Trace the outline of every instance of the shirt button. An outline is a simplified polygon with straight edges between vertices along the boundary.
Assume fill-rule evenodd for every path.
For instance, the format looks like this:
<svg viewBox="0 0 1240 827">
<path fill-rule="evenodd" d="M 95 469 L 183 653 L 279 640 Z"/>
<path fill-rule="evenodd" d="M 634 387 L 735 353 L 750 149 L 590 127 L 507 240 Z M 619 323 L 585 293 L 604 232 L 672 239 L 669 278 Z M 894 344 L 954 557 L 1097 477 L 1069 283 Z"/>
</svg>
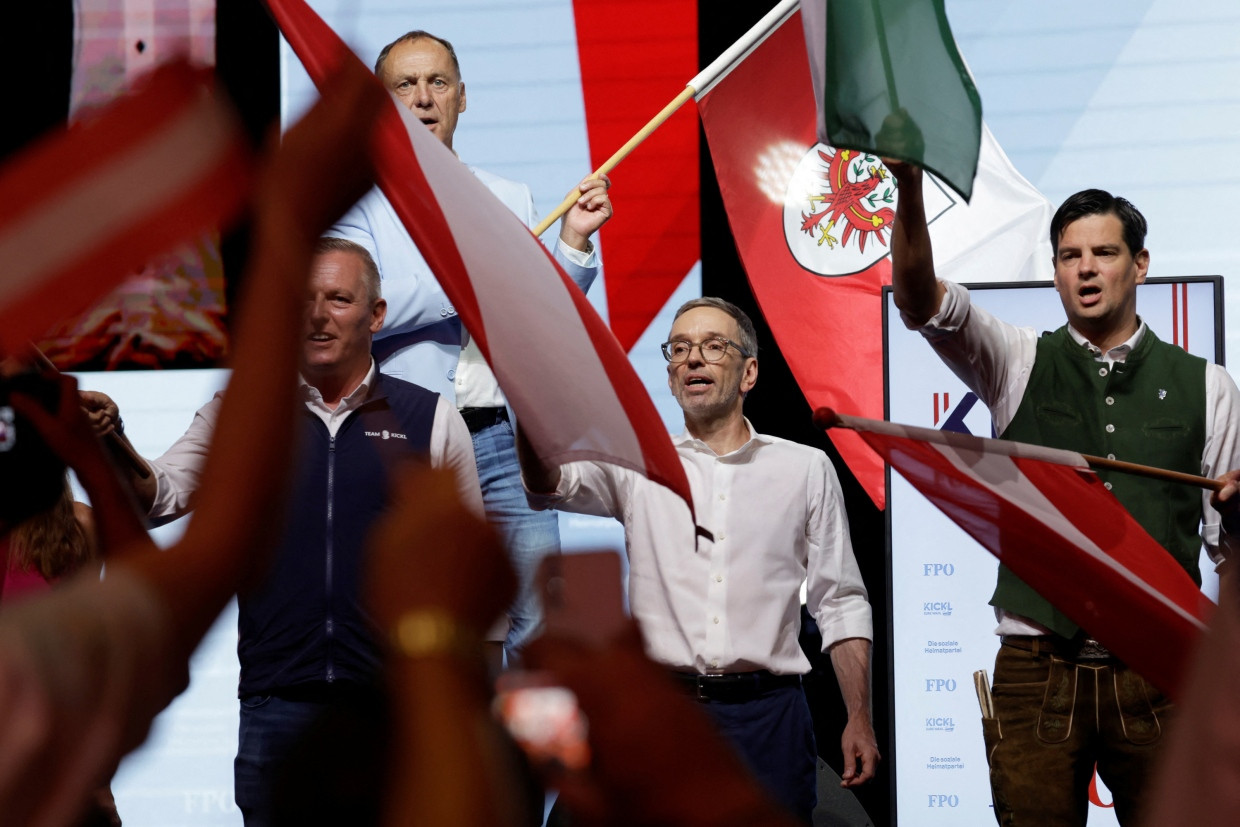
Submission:
<svg viewBox="0 0 1240 827">
<path fill-rule="evenodd" d="M 711 661 L 711 667 L 717 669 L 719 666 L 719 661 L 716 659 Z"/>
<path fill-rule="evenodd" d="M 447 315 L 456 315 L 456 310 L 455 312 L 454 306 L 448 306 L 447 311 Z"/>
<path fill-rule="evenodd" d="M 725 534 L 721 532 L 718 536 L 717 538 L 720 542 L 721 541 L 725 540 L 726 538 Z"/>
<path fill-rule="evenodd" d="M 1115 432 L 1115 425 L 1108 423 L 1105 427 L 1106 432 L 1111 433 Z"/>
<path fill-rule="evenodd" d="M 1104 377 L 1108 375 L 1108 369 L 1105 367 L 1101 367 L 1098 372 L 1099 376 Z"/>
<path fill-rule="evenodd" d="M 727 499 L 725 494 L 720 494 L 718 499 L 722 501 Z"/>
<path fill-rule="evenodd" d="M 441 307 L 441 317 L 445 317 L 448 315 L 448 311 L 446 307 Z"/>
<path fill-rule="evenodd" d="M 717 625 L 718 624 L 720 623 L 720 620 L 716 615 L 713 619 L 713 623 Z"/>
<path fill-rule="evenodd" d="M 1108 453 L 1110 454 L 1107 454 L 1107 459 L 1110 460 L 1116 460 L 1116 456 L 1112 453 Z"/>
<path fill-rule="evenodd" d="M 1108 482 L 1104 482 L 1104 486 L 1109 492 L 1112 488 L 1112 483 Z"/>
<path fill-rule="evenodd" d="M 447 372 L 447 377 L 450 381 L 451 380 L 455 378 L 455 370 L 450 368 Z"/>
<path fill-rule="evenodd" d="M 1109 406 L 1114 405 L 1115 401 L 1113 397 L 1109 396 L 1108 395 L 1105 399 L 1105 403 Z"/>
<path fill-rule="evenodd" d="M 715 580 L 718 584 L 718 582 L 722 582 L 723 578 L 722 575 L 717 575 L 715 576 Z"/>
</svg>

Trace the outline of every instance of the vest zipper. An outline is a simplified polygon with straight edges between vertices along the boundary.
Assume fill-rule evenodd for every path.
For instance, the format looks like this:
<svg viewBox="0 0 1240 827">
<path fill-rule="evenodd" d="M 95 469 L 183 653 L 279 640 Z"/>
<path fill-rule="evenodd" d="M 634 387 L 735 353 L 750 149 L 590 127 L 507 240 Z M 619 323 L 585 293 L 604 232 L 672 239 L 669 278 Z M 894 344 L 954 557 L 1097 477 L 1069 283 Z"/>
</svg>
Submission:
<svg viewBox="0 0 1240 827">
<path fill-rule="evenodd" d="M 329 438 L 329 447 L 327 469 L 326 525 L 325 530 L 325 585 L 326 619 L 325 623 L 326 645 L 326 682 L 333 682 L 335 678 L 333 653 L 334 631 L 333 606 L 333 551 L 334 499 L 334 474 L 336 437 L 332 434 Z"/>
</svg>

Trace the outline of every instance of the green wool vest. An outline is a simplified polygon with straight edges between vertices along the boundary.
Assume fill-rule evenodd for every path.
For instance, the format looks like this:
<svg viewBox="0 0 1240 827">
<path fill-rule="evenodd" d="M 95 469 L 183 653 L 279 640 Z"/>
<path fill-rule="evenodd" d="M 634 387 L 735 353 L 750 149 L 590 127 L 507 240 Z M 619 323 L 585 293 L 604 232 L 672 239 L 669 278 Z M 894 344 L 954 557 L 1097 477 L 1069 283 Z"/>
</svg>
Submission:
<svg viewBox="0 0 1240 827">
<path fill-rule="evenodd" d="M 1001 438 L 1199 474 L 1205 441 L 1205 360 L 1162 342 L 1148 328 L 1126 361 L 1109 368 L 1072 339 L 1066 326 L 1039 338 L 1029 384 L 1014 418 Z M 1141 526 L 1199 583 L 1201 492 L 1191 486 L 1154 480 L 1119 472 L 1100 470 L 1098 475 Z M 991 604 L 1031 619 L 1065 637 L 1072 637 L 1079 628 L 1002 564 Z"/>
</svg>

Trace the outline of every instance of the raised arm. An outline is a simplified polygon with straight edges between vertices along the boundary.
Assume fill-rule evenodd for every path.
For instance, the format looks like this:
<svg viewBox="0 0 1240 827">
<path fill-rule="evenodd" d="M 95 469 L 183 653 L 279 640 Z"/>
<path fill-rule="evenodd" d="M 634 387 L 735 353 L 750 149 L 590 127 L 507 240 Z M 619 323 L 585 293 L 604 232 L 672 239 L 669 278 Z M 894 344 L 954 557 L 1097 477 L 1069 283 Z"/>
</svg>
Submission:
<svg viewBox="0 0 1240 827">
<path fill-rule="evenodd" d="M 79 403 L 95 432 L 101 439 L 116 434 L 112 439 L 128 441 L 123 431 L 122 420 L 117 404 L 107 394 L 97 391 L 83 390 L 78 392 Z M 149 463 L 134 452 L 133 456 L 138 459 L 134 462 L 117 462 L 118 466 L 135 495 L 140 511 L 148 514 L 156 496 L 156 480 Z"/>
<path fill-rule="evenodd" d="M 57 408 L 53 411 L 44 410 L 34 399 L 14 393 L 13 405 L 34 424 L 47 444 L 75 473 L 91 501 L 98 551 L 103 557 L 111 559 L 118 553 L 126 554 L 153 548 L 137 506 L 127 487 L 122 485 L 117 468 L 105 452 L 88 417 L 79 406 L 76 380 L 65 374 L 45 377 L 45 381 L 59 385 Z"/>
<path fill-rule="evenodd" d="M 908 323 L 922 325 L 937 313 L 945 291 L 936 278 L 933 261 L 931 240 L 925 215 L 922 188 L 923 171 L 914 165 L 884 159 L 898 185 L 897 217 L 892 230 L 892 284 L 895 303 Z"/>
<path fill-rule="evenodd" d="M 559 240 L 575 250 L 583 252 L 590 249 L 590 239 L 613 214 L 613 207 L 608 192 L 611 182 L 607 175 L 596 177 L 590 176 L 582 180 L 577 187 L 580 194 L 576 202 L 565 214 L 561 222 Z"/>
</svg>

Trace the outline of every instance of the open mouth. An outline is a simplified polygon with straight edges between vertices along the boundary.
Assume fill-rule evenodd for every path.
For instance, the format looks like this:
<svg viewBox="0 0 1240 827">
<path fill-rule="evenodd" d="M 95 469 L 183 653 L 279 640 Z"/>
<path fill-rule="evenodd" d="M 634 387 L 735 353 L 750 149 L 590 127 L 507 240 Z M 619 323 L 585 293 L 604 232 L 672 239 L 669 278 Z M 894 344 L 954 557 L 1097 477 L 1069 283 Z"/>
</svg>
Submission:
<svg viewBox="0 0 1240 827">
<path fill-rule="evenodd" d="M 1100 287 L 1093 285 L 1084 285 L 1078 291 L 1078 295 L 1081 301 L 1085 304 L 1090 305 L 1098 301 L 1102 292 Z"/>
<path fill-rule="evenodd" d="M 688 377 L 685 383 L 686 387 L 699 386 L 707 386 L 713 384 L 711 380 L 705 377 L 699 376 Z"/>
</svg>

